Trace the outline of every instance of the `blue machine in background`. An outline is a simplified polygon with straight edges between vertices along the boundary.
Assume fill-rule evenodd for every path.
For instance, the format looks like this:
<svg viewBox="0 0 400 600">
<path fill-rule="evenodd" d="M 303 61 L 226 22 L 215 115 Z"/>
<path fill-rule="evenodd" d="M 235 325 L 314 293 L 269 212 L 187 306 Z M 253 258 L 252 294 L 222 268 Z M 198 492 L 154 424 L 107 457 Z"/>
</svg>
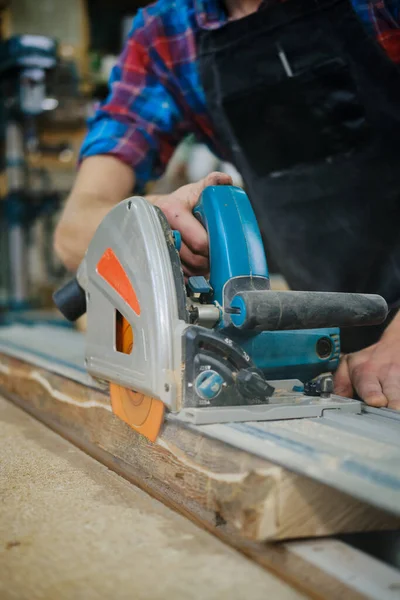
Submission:
<svg viewBox="0 0 400 600">
<path fill-rule="evenodd" d="M 0 44 L 0 67 L 1 129 L 4 142 L 4 167 L 6 171 L 7 187 L 7 194 L 0 204 L 1 261 L 0 285 L 2 292 L 0 299 L 0 310 L 4 316 L 12 311 L 18 312 L 31 307 L 31 303 L 27 265 L 27 237 L 33 221 L 41 215 L 54 211 L 60 205 L 57 193 L 33 194 L 29 186 L 28 171 L 26 160 L 26 149 L 34 149 L 37 142 L 35 119 L 49 108 L 46 104 L 46 80 L 48 73 L 54 69 L 57 63 L 57 45 L 55 41 L 47 37 L 35 35 L 22 35 L 13 37 Z"/>
</svg>

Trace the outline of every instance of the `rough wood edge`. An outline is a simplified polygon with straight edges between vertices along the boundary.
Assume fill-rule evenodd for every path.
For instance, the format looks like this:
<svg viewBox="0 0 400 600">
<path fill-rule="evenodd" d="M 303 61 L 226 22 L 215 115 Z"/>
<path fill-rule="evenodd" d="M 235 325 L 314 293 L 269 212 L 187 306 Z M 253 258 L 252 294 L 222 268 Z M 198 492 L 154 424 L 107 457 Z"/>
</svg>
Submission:
<svg viewBox="0 0 400 600">
<path fill-rule="evenodd" d="M 220 537 L 260 564 L 266 567 L 316 598 L 341 598 L 345 592 L 347 598 L 362 598 L 360 594 L 292 553 L 285 545 L 255 542 L 268 532 L 269 538 L 278 539 L 288 536 L 287 527 L 293 532 L 300 527 L 286 514 L 293 515 L 293 506 L 299 511 L 299 502 L 310 503 L 309 510 L 311 522 L 302 523 L 309 535 L 325 535 L 333 532 L 322 521 L 319 531 L 312 517 L 313 503 L 312 497 L 320 496 L 319 501 L 331 503 L 335 509 L 327 512 L 327 517 L 345 509 L 355 501 L 347 496 L 289 472 L 276 465 L 169 423 L 165 427 L 157 444 L 151 444 L 133 431 L 111 413 L 108 395 L 15 359 L 0 355 L 0 385 L 3 393 L 24 409 L 119 474 Z M 394 518 L 356 501 L 355 519 L 360 509 L 373 529 L 395 527 Z"/>
<path fill-rule="evenodd" d="M 400 520 L 379 510 L 319 483 L 218 441 L 207 438 L 173 423 L 166 423 L 157 442 L 153 444 L 137 434 L 112 414 L 109 396 L 60 376 L 27 364 L 17 359 L 1 357 L 0 382 L 6 391 L 16 394 L 21 401 L 30 402 L 42 418 L 46 417 L 67 432 L 70 428 L 83 443 L 93 443 L 129 466 L 130 475 L 139 486 L 149 481 L 151 489 L 156 488 L 169 501 L 199 516 L 201 520 L 253 541 L 275 540 L 322 536 L 351 531 L 386 529 L 399 526 Z"/>
</svg>

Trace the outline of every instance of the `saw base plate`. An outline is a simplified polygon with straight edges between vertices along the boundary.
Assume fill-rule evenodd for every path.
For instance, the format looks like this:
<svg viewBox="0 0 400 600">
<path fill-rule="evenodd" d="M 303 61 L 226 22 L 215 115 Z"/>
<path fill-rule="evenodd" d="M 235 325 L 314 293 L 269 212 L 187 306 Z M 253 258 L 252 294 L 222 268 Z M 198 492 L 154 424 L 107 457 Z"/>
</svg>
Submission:
<svg viewBox="0 0 400 600">
<path fill-rule="evenodd" d="M 339 396 L 333 394 L 326 398 L 306 396 L 300 392 L 294 392 L 293 388 L 302 384 L 297 380 L 277 380 L 269 382 L 275 387 L 275 391 L 268 404 L 259 404 L 235 406 L 191 408 L 183 408 L 174 418 L 197 425 L 234 422 L 267 421 L 322 417 L 325 411 L 332 410 L 354 414 L 361 414 L 363 402 L 356 400 Z"/>
</svg>

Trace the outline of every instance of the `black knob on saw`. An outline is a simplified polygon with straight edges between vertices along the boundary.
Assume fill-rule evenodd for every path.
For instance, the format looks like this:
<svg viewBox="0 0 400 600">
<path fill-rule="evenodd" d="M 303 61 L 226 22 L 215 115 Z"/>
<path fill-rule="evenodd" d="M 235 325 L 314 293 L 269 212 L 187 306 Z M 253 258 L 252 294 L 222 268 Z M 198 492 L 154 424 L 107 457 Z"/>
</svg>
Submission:
<svg viewBox="0 0 400 600">
<path fill-rule="evenodd" d="M 53 294 L 53 299 L 57 307 L 66 319 L 70 321 L 75 321 L 84 314 L 86 313 L 86 296 L 85 291 L 79 284 L 76 278 L 74 278 L 67 283 Z"/>
<path fill-rule="evenodd" d="M 289 330 L 331 327 L 344 327 L 370 325 L 382 323 L 387 317 L 388 308 L 384 299 L 380 295 L 348 293 L 285 291 L 276 292 L 268 290 L 256 291 L 252 290 L 237 293 L 232 300 L 227 312 L 233 325 L 242 330 L 264 331 L 271 330 Z"/>
<path fill-rule="evenodd" d="M 243 396 L 250 398 L 258 397 L 265 398 L 272 396 L 274 392 L 274 387 L 272 386 L 266 381 L 261 373 L 254 369 L 242 369 L 237 373 L 236 381 L 238 389 Z"/>
</svg>

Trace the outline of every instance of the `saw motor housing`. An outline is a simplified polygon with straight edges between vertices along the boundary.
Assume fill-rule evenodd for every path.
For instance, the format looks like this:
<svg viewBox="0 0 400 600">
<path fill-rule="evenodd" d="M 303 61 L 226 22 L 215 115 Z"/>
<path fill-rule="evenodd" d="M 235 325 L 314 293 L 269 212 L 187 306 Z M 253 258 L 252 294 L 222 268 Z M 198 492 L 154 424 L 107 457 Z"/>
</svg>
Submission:
<svg viewBox="0 0 400 600">
<path fill-rule="evenodd" d="M 271 291 L 265 253 L 258 225 L 247 195 L 242 189 L 230 186 L 211 186 L 203 191 L 194 213 L 207 230 L 209 238 L 210 276 L 189 278 L 186 286 L 179 256 L 180 234 L 171 230 L 163 213 L 141 197 L 134 197 L 117 204 L 98 227 L 78 271 L 76 280 L 55 294 L 55 302 L 66 317 L 74 319 L 87 310 L 86 369 L 95 377 L 161 401 L 168 410 L 194 422 L 216 422 L 234 420 L 260 420 L 282 414 L 277 408 L 275 379 L 297 380 L 304 383 L 322 374 L 336 370 L 340 353 L 339 326 L 381 322 L 388 312 L 384 299 L 374 295 Z M 328 405 L 294 393 L 288 386 L 289 405 L 303 408 L 305 416 L 317 416 Z M 329 407 L 358 412 L 360 402 L 337 398 L 329 400 Z M 129 348 L 121 346 L 120 336 L 121 321 L 131 330 Z M 285 412 L 293 418 L 300 415 L 298 409 Z"/>
<path fill-rule="evenodd" d="M 241 379 L 258 372 L 249 354 L 229 338 L 218 331 L 191 324 L 185 287 L 176 240 L 162 212 L 140 198 L 132 198 L 117 205 L 100 225 L 91 243 L 77 274 L 79 285 L 86 291 L 87 325 L 86 368 L 94 376 L 159 399 L 174 413 L 184 408 L 262 403 L 264 396 L 258 398 L 241 393 L 247 386 Z M 132 329 L 133 343 L 128 354 L 118 347 L 118 326 L 122 315 Z M 272 390 L 264 381 L 265 397 L 269 397 Z"/>
</svg>

